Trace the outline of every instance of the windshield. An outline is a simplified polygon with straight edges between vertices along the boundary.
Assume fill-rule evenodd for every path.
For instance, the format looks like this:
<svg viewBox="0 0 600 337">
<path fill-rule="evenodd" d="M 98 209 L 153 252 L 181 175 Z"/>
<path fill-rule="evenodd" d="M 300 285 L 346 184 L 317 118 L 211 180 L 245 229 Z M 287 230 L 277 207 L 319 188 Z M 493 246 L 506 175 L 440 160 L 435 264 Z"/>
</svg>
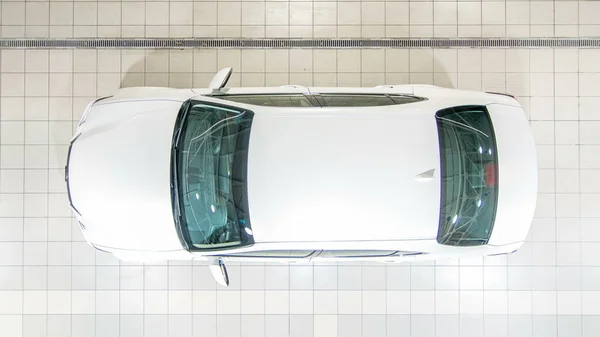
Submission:
<svg viewBox="0 0 600 337">
<path fill-rule="evenodd" d="M 469 246 L 486 244 L 490 237 L 494 221 L 497 204 L 497 195 L 498 171 L 495 139 L 493 130 L 487 110 L 482 106 L 466 106 L 442 110 L 436 113 L 436 117 L 439 135 L 441 162 L 441 200 L 440 221 L 437 241 L 441 244 L 457 246 Z"/>
<path fill-rule="evenodd" d="M 251 231 L 247 208 L 246 186 L 248 145 L 253 112 L 195 101 L 190 101 L 182 110 L 175 130 L 173 168 L 174 212 L 179 231 L 189 249 L 204 249 L 230 247 L 251 243 Z"/>
</svg>

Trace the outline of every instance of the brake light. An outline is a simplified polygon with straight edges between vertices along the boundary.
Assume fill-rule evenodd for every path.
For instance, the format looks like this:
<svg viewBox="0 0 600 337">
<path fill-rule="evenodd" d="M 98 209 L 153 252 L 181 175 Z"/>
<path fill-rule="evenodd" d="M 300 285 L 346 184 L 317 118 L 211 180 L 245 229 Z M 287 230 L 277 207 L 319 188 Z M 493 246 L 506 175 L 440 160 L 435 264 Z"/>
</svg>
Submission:
<svg viewBox="0 0 600 337">
<path fill-rule="evenodd" d="M 486 186 L 491 187 L 495 187 L 497 179 L 497 166 L 493 163 L 487 163 L 485 167 L 485 176 Z"/>
</svg>

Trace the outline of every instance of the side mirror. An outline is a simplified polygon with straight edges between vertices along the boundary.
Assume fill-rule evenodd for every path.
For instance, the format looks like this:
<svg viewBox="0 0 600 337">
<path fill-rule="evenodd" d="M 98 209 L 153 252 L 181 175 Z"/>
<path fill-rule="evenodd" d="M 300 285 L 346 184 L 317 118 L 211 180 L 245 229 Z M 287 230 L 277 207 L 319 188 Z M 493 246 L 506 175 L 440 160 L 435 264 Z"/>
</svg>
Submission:
<svg viewBox="0 0 600 337">
<path fill-rule="evenodd" d="M 220 285 L 226 287 L 228 287 L 229 283 L 229 279 L 227 271 L 225 265 L 221 259 L 217 259 L 219 260 L 215 260 L 208 266 L 211 273 L 216 282 Z"/>
<path fill-rule="evenodd" d="M 210 82 L 208 86 L 208 88 L 212 90 L 213 92 L 221 90 L 227 83 L 233 71 L 233 68 L 229 67 L 220 70 L 216 73 Z"/>
</svg>

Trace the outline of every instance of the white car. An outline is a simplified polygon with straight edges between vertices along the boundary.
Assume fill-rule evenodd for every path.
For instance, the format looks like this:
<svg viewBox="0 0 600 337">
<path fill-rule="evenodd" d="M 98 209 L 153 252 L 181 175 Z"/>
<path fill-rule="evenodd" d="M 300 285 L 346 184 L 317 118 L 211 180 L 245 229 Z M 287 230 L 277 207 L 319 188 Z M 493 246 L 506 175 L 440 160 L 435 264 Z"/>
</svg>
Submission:
<svg viewBox="0 0 600 337">
<path fill-rule="evenodd" d="M 259 88 L 224 88 L 232 68 L 219 71 L 207 89 L 128 88 L 89 104 L 71 141 L 65 174 L 71 206 L 88 244 L 128 261 L 177 260 L 205 260 L 220 285 L 229 284 L 223 261 L 277 261 L 290 262 L 347 261 L 399 262 L 425 259 L 506 254 L 517 250 L 525 240 L 533 217 L 537 193 L 537 161 L 533 138 L 523 109 L 511 95 L 453 90 L 427 85 L 394 85 L 371 88 L 317 88 L 298 86 Z"/>
</svg>

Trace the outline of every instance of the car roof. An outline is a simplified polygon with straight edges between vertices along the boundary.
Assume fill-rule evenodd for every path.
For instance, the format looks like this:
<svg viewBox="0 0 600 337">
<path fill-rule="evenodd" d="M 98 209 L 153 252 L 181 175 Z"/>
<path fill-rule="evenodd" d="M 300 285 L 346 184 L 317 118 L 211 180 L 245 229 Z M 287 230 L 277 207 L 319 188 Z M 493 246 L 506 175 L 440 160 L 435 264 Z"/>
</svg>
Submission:
<svg viewBox="0 0 600 337">
<path fill-rule="evenodd" d="M 434 116 L 421 110 L 418 106 L 427 102 L 414 103 L 415 109 L 407 105 L 360 108 L 311 108 L 263 109 L 254 116 L 248 158 L 248 194 L 250 217 L 255 240 L 268 242 L 362 240 L 396 240 L 434 238 L 437 234 L 440 200 L 438 136 Z M 437 179 L 421 180 L 417 176 L 434 169 Z"/>
</svg>

